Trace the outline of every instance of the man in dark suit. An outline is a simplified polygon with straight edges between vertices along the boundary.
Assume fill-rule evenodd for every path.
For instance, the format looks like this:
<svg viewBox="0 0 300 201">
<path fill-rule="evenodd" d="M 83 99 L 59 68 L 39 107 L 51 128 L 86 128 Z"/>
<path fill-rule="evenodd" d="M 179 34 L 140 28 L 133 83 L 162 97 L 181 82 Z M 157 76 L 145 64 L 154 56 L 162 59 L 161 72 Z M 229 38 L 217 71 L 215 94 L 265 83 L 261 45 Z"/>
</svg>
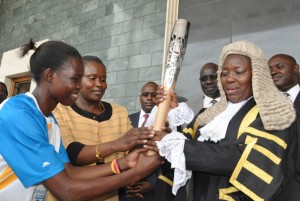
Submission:
<svg viewBox="0 0 300 201">
<path fill-rule="evenodd" d="M 294 102 L 294 106 L 296 111 L 296 120 L 291 127 L 291 132 L 297 132 L 298 140 L 297 146 L 298 146 L 297 150 L 298 152 L 294 155 L 290 157 L 294 160 L 290 162 L 295 162 L 295 167 L 297 171 L 297 175 L 291 175 L 292 178 L 294 178 L 291 183 L 288 184 L 281 195 L 276 201 L 282 201 L 286 200 L 293 201 L 299 200 L 300 196 L 300 190 L 299 192 L 300 186 L 300 97 L 299 76 L 298 78 L 299 70 L 299 66 L 296 61 L 292 56 L 284 54 L 278 54 L 273 56 L 269 59 L 268 63 L 270 70 L 274 83 L 281 92 Z"/>
<path fill-rule="evenodd" d="M 217 73 L 218 65 L 214 63 L 207 63 L 201 68 L 200 73 L 200 78 L 199 76 L 200 83 L 202 90 L 205 94 L 203 98 L 203 106 L 195 116 L 193 120 L 186 127 L 183 131 L 183 133 L 187 135 L 187 137 L 194 139 L 199 136 L 198 125 L 196 121 L 197 116 L 201 113 L 207 108 L 211 106 L 220 100 L 220 93 L 217 84 Z"/>
<path fill-rule="evenodd" d="M 148 82 L 142 87 L 140 97 L 141 110 L 140 111 L 129 115 L 133 127 L 140 127 L 144 126 L 143 123 L 145 124 L 146 122 L 144 117 L 150 114 L 152 109 L 156 104 L 155 99 L 156 95 L 156 91 L 158 86 L 155 82 Z"/>
<path fill-rule="evenodd" d="M 143 127 L 145 124 L 152 109 L 156 104 L 155 99 L 156 95 L 156 91 L 158 86 L 155 82 L 148 82 L 142 87 L 140 97 L 141 110 L 138 112 L 129 115 L 129 117 L 134 128 L 135 127 Z M 127 187 L 126 195 L 122 195 L 120 198 L 120 201 L 137 201 L 143 199 L 141 200 L 148 201 L 154 201 L 155 199 L 154 188 L 157 180 L 158 174 L 158 170 L 151 175 L 143 180 L 128 186 Z"/>
<path fill-rule="evenodd" d="M 270 58 L 268 62 L 273 81 L 277 88 L 281 91 L 289 98 L 294 102 L 294 106 L 296 110 L 297 116 L 297 118 L 300 112 L 300 90 L 298 72 L 299 74 L 299 66 L 296 61 L 292 56 L 284 54 L 277 54 Z"/>
</svg>

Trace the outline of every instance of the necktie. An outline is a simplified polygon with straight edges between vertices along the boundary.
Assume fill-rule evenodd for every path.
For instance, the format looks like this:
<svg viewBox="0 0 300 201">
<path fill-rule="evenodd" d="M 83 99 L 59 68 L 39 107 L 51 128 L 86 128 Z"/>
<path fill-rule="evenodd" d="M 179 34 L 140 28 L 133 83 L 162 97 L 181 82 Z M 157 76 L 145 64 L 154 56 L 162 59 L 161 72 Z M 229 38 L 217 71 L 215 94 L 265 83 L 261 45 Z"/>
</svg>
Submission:
<svg viewBox="0 0 300 201">
<path fill-rule="evenodd" d="M 217 101 L 214 99 L 209 102 L 213 105 L 217 102 Z"/>
<path fill-rule="evenodd" d="M 284 94 L 287 98 L 288 96 L 289 98 L 290 94 L 286 92 L 283 92 L 283 96 Z"/>
<path fill-rule="evenodd" d="M 144 120 L 141 126 L 141 127 L 145 127 L 144 126 L 149 116 L 149 114 L 145 114 L 143 115 L 144 119 Z"/>
<path fill-rule="evenodd" d="M 292 101 L 294 102 L 293 98 L 289 93 L 285 92 L 281 93 L 284 95 Z"/>
</svg>

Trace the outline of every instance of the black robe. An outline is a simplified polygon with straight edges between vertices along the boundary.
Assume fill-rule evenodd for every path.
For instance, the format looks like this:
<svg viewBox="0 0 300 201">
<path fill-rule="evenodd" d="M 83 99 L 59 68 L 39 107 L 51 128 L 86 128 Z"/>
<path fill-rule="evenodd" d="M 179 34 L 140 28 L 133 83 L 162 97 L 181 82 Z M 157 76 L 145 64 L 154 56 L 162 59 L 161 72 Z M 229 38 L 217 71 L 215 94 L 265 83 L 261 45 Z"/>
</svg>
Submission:
<svg viewBox="0 0 300 201">
<path fill-rule="evenodd" d="M 200 114 L 204 112 L 207 108 L 202 108 L 197 114 L 193 119 L 183 130 L 184 131 L 182 131 L 185 136 L 189 139 L 196 139 L 198 138 L 200 134 L 199 130 L 199 126 L 197 122 L 197 119 Z"/>
<path fill-rule="evenodd" d="M 167 161 L 165 161 L 163 165 L 161 167 L 161 172 L 158 179 L 156 187 L 156 192 L 157 192 L 155 201 L 182 201 L 186 200 L 189 196 L 190 194 L 191 193 L 186 191 L 186 189 L 181 189 L 177 196 L 175 197 L 172 192 L 173 180 L 174 175 L 174 171 L 175 170 L 171 169 L 171 164 Z M 199 110 L 199 111 L 195 116 L 191 122 L 182 130 L 182 133 L 189 139 L 194 139 L 198 137 L 199 137 L 199 129 L 198 124 L 196 120 L 199 114 L 200 114 L 206 110 L 206 108 L 203 108 Z M 180 132 L 182 128 L 177 128 L 177 131 Z M 189 180 L 191 186 L 193 182 L 194 181 Z"/>
<path fill-rule="evenodd" d="M 295 170 L 293 168 L 297 169 L 296 170 L 296 175 L 291 175 L 292 179 L 290 183 L 288 183 L 287 187 L 285 187 L 283 191 L 278 198 L 275 199 L 275 201 L 299 201 L 300 199 L 300 92 L 299 92 L 294 102 L 294 106 L 296 111 L 296 121 L 293 123 L 292 128 L 292 132 L 297 134 L 297 145 L 295 154 L 294 154 L 290 160 L 294 160 L 295 166 L 293 167 L 289 167 L 292 169 L 288 171 L 291 172 Z"/>
<path fill-rule="evenodd" d="M 217 144 L 210 142 L 199 142 L 195 140 L 186 140 L 184 149 L 184 153 L 186 158 L 186 168 L 193 171 L 193 201 L 232 200 L 271 200 L 279 195 L 290 179 L 295 172 L 292 167 L 294 166 L 292 158 L 295 151 L 295 136 L 290 132 L 290 128 L 282 131 L 266 131 L 263 126 L 256 104 L 252 97 L 231 120 L 226 131 L 226 137 Z M 178 191 L 178 197 L 184 190 L 184 186 Z M 247 116 L 248 124 L 244 122 Z"/>
</svg>

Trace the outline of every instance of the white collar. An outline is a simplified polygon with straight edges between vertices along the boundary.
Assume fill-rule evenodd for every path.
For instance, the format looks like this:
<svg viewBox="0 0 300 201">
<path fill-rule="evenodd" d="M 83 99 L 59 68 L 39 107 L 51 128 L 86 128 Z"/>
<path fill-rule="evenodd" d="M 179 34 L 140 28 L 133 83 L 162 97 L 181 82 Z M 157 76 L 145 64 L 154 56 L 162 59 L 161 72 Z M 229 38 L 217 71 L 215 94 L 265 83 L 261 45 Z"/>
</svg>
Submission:
<svg viewBox="0 0 300 201">
<path fill-rule="evenodd" d="M 144 120 L 145 119 L 144 114 L 146 114 L 144 110 L 143 112 L 143 109 L 140 110 L 139 121 L 138 126 L 139 128 L 142 124 Z"/>
<path fill-rule="evenodd" d="M 216 100 L 218 103 L 220 101 L 221 97 L 219 97 L 214 99 L 205 95 L 204 97 L 203 104 L 203 108 L 207 108 L 213 105 L 212 104 L 211 102 L 212 100 Z"/>
<path fill-rule="evenodd" d="M 225 138 L 227 129 L 230 121 L 233 117 L 252 97 L 248 98 L 248 99 L 241 102 L 237 103 L 228 102 L 227 105 L 226 109 L 218 115 L 211 121 L 203 127 L 199 129 L 200 133 L 200 137 L 196 140 L 201 141 L 208 141 L 208 140 L 212 141 L 217 142 Z"/>
<path fill-rule="evenodd" d="M 300 91 L 300 86 L 297 84 L 286 92 L 289 94 L 289 98 L 294 102 L 297 96 Z"/>
<path fill-rule="evenodd" d="M 146 114 L 144 110 L 142 108 L 140 111 L 140 117 L 141 117 L 145 116 L 143 115 Z"/>
</svg>

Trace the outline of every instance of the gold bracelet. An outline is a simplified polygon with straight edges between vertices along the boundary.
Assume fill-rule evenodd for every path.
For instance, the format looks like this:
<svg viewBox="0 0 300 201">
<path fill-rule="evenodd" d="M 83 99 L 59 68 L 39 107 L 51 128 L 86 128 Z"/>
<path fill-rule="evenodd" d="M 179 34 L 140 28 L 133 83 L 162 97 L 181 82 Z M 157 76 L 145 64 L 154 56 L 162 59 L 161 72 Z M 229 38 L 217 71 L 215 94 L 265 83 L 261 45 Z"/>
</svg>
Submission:
<svg viewBox="0 0 300 201">
<path fill-rule="evenodd" d="M 98 145 L 97 143 L 96 148 L 96 157 L 98 160 L 99 161 L 104 161 L 104 159 L 105 158 L 101 157 L 101 154 L 98 150 L 99 143 Z"/>
</svg>

